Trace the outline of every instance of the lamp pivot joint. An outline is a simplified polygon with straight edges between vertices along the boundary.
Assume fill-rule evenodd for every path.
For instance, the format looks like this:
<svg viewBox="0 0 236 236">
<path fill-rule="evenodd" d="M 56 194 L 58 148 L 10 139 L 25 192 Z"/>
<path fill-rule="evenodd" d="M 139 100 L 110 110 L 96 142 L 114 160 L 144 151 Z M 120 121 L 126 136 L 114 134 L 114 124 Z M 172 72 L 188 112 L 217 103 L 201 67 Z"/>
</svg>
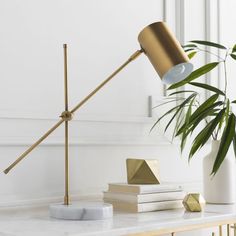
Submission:
<svg viewBox="0 0 236 236">
<path fill-rule="evenodd" d="M 144 52 L 141 48 L 140 50 L 138 50 L 130 56 L 129 61 L 133 61 L 134 60 L 140 55 Z"/>
<path fill-rule="evenodd" d="M 72 120 L 73 116 L 73 113 L 69 111 L 66 111 L 62 112 L 63 113 L 59 116 L 65 121 L 69 121 Z"/>
</svg>

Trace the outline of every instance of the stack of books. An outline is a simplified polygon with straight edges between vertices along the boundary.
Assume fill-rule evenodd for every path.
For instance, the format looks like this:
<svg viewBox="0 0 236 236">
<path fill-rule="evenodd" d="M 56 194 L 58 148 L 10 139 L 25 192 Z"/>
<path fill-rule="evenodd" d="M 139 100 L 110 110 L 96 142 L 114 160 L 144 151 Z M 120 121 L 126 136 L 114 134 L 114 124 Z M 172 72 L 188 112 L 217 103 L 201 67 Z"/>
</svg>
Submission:
<svg viewBox="0 0 236 236">
<path fill-rule="evenodd" d="M 116 210 L 130 212 L 144 212 L 165 210 L 181 208 L 183 207 L 182 201 L 185 196 L 185 192 L 183 190 L 182 186 L 165 184 L 129 184 L 115 183 L 111 183 L 108 187 L 108 191 L 104 192 L 104 202 L 112 204 L 115 211 Z"/>
</svg>

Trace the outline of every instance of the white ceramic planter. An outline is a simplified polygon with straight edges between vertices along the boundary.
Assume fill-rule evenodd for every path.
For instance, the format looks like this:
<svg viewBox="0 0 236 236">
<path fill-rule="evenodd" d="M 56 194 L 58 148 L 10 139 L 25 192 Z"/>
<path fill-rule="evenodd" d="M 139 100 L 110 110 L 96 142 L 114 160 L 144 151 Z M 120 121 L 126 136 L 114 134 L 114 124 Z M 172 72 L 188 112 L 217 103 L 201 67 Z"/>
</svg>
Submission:
<svg viewBox="0 0 236 236">
<path fill-rule="evenodd" d="M 234 154 L 230 151 L 228 152 L 226 157 L 218 171 L 214 177 L 210 175 L 212 170 L 215 159 L 220 145 L 220 141 L 212 140 L 212 148 L 210 153 L 204 158 L 203 163 L 203 180 L 204 196 L 207 203 L 224 204 L 232 204 L 236 202 L 236 173 L 235 175 L 236 168 L 236 164 Z"/>
</svg>

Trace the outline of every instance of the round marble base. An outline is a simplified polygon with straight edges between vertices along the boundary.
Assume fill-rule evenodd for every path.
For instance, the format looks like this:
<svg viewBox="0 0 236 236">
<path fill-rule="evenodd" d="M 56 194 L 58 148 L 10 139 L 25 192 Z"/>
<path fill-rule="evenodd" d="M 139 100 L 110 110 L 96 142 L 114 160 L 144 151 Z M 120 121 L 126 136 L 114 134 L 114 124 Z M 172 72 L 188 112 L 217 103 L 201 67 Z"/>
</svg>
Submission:
<svg viewBox="0 0 236 236">
<path fill-rule="evenodd" d="M 69 205 L 59 204 L 53 204 L 49 206 L 50 216 L 54 218 L 68 220 L 100 220 L 110 218 L 113 216 L 113 208 L 111 204 L 104 203 L 98 202 L 82 202 L 78 203 L 74 203 Z"/>
</svg>

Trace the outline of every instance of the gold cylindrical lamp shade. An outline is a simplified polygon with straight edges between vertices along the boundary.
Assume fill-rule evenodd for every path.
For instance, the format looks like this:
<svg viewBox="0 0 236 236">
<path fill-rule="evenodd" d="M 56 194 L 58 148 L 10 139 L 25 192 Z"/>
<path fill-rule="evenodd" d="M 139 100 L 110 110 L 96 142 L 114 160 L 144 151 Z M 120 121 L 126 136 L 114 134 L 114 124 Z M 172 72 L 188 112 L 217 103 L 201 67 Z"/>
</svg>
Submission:
<svg viewBox="0 0 236 236">
<path fill-rule="evenodd" d="M 168 84 L 172 84 L 180 81 L 184 79 L 191 73 L 193 69 L 193 65 L 189 61 L 189 59 L 178 41 L 164 22 L 156 22 L 151 24 L 143 29 L 138 36 L 138 40 L 142 49 L 150 61 L 162 80 L 162 82 Z"/>
</svg>

